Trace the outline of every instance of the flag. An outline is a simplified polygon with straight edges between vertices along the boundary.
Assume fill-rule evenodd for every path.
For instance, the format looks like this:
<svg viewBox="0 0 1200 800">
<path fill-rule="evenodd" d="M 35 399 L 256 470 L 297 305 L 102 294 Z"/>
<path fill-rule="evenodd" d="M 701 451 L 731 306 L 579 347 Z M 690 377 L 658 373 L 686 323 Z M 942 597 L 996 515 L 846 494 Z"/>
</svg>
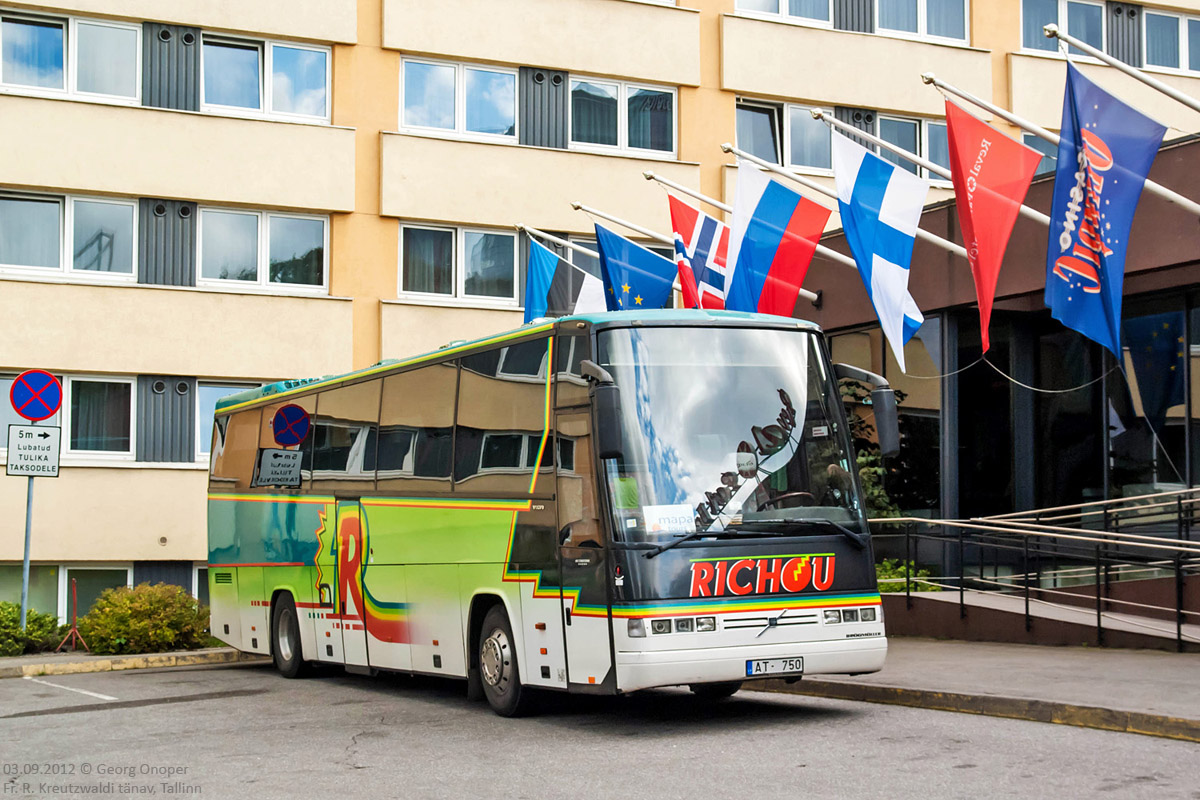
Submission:
<svg viewBox="0 0 1200 800">
<path fill-rule="evenodd" d="M 524 320 L 526 324 L 540 317 L 559 316 L 605 310 L 604 292 L 600 279 L 567 262 L 538 242 L 530 238 L 530 250 L 527 268 Z"/>
<path fill-rule="evenodd" d="M 978 298 L 983 353 L 989 349 L 989 323 L 998 276 L 1009 239 L 1023 200 L 1042 157 L 1041 153 L 1000 133 L 947 99 L 946 112 L 950 162 L 958 215 Z"/>
<path fill-rule="evenodd" d="M 832 153 L 841 219 L 846 238 L 884 333 L 901 370 L 905 370 L 904 347 L 923 323 L 923 316 L 908 292 L 909 270 L 918 225 L 929 186 L 927 182 L 887 162 L 841 134 L 834 132 Z"/>
<path fill-rule="evenodd" d="M 729 229 L 725 224 L 673 196 L 669 196 L 676 259 L 685 308 L 721 309 L 725 307 Z"/>
<path fill-rule="evenodd" d="M 1185 316 L 1183 311 L 1171 311 L 1132 318 L 1123 324 L 1133 376 L 1132 386 L 1136 386 L 1141 403 L 1143 415 L 1152 429 L 1161 436 L 1170 408 L 1184 405 L 1186 388 L 1185 363 L 1189 350 L 1185 337 Z"/>
<path fill-rule="evenodd" d="M 673 262 L 597 224 L 595 228 L 600 256 L 601 272 L 607 292 L 606 297 L 608 311 L 638 308 L 661 309 L 669 302 L 674 278 L 677 268 Z"/>
<path fill-rule="evenodd" d="M 1132 220 L 1148 172 L 1167 129 L 1104 91 L 1068 63 L 1066 84 L 1048 244 L 1045 301 L 1055 319 L 1099 343 L 1120 359 L 1120 325 L 1125 257 Z"/>
<path fill-rule="evenodd" d="M 725 309 L 791 316 L 803 281 L 820 237 L 831 212 L 775 181 L 753 165 L 739 160 L 738 176 L 728 253 L 734 262 L 729 276 L 725 302 Z"/>
</svg>

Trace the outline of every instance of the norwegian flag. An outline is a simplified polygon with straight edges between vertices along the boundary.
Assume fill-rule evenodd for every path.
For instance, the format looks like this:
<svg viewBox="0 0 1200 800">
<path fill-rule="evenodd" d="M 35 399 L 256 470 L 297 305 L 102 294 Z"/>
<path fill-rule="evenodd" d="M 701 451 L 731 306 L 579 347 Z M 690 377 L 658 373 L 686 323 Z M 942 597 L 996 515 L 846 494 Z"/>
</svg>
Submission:
<svg viewBox="0 0 1200 800">
<path fill-rule="evenodd" d="M 685 306 L 690 308 L 723 309 L 725 305 L 727 270 L 727 258 L 730 233 L 726 225 L 687 203 L 670 196 L 670 207 L 677 267 Z"/>
</svg>

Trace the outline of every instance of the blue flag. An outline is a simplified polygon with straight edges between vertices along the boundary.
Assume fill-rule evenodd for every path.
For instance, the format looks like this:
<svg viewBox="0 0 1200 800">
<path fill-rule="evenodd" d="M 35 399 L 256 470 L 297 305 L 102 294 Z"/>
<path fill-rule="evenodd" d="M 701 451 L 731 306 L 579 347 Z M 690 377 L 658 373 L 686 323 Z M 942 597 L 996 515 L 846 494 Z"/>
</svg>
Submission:
<svg viewBox="0 0 1200 800">
<path fill-rule="evenodd" d="M 569 263 L 552 251 L 531 238 L 527 269 L 524 322 L 527 324 L 538 318 L 567 316 L 572 314 L 602 311 L 606 308 L 600 279 Z"/>
<path fill-rule="evenodd" d="M 1148 172 L 1167 129 L 1104 91 L 1068 63 L 1068 68 L 1048 245 L 1045 303 L 1060 322 L 1104 346 L 1120 359 L 1120 326 L 1125 259 L 1132 220 Z"/>
<path fill-rule="evenodd" d="M 535 241 L 531 239 L 527 269 L 527 275 L 524 323 L 528 324 L 534 319 L 547 316 L 548 296 L 552 281 L 560 260 L 557 254 Z"/>
<path fill-rule="evenodd" d="M 1157 434 L 1162 435 L 1169 409 L 1185 404 L 1186 381 L 1185 370 L 1189 349 L 1186 340 L 1185 313 L 1181 310 L 1136 317 L 1125 322 L 1124 327 L 1129 359 L 1133 369 L 1132 383 L 1137 389 L 1145 419 Z"/>
<path fill-rule="evenodd" d="M 673 281 L 677 271 L 675 263 L 597 224 L 595 228 L 600 257 L 601 271 L 606 291 L 607 308 L 611 311 L 641 308 L 662 309 L 670 300 Z"/>
</svg>

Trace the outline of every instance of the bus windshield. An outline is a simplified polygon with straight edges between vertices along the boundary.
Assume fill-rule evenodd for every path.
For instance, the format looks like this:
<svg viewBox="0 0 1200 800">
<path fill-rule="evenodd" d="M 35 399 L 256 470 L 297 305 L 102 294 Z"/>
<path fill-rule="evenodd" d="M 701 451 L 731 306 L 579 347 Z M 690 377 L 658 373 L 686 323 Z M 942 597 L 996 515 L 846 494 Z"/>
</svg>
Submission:
<svg viewBox="0 0 1200 800">
<path fill-rule="evenodd" d="M 614 518 L 614 535 L 618 540 L 664 542 L 686 535 L 733 535 L 734 531 L 768 535 L 805 535 L 828 532 L 825 520 L 856 530 L 866 530 L 853 473 L 855 467 L 837 390 L 817 334 L 810 331 L 724 327 L 641 327 L 600 331 L 598 361 L 612 374 L 621 391 L 623 456 L 603 462 Z"/>
</svg>

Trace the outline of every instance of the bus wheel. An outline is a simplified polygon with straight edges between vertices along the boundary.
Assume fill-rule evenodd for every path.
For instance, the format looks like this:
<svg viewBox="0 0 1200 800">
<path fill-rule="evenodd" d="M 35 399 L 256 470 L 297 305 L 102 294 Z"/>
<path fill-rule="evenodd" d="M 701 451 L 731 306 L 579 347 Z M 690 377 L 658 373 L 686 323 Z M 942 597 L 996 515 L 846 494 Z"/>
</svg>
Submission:
<svg viewBox="0 0 1200 800">
<path fill-rule="evenodd" d="M 298 620 L 294 601 L 290 595 L 282 594 L 273 606 L 272 645 L 273 660 L 278 670 L 284 677 L 291 678 L 303 677 L 310 672 L 311 666 L 303 657 Z"/>
<path fill-rule="evenodd" d="M 478 661 L 483 692 L 492 708 L 497 714 L 507 717 L 520 716 L 528 713 L 530 706 L 530 690 L 521 683 L 517 656 L 510 624 L 503 606 L 498 604 L 490 608 L 484 619 L 479 642 Z"/>
<path fill-rule="evenodd" d="M 740 690 L 742 686 L 743 681 L 731 681 L 725 682 L 699 684 L 693 684 L 688 687 L 697 697 L 709 700 L 715 700 L 724 699 L 730 697 Z"/>
</svg>

